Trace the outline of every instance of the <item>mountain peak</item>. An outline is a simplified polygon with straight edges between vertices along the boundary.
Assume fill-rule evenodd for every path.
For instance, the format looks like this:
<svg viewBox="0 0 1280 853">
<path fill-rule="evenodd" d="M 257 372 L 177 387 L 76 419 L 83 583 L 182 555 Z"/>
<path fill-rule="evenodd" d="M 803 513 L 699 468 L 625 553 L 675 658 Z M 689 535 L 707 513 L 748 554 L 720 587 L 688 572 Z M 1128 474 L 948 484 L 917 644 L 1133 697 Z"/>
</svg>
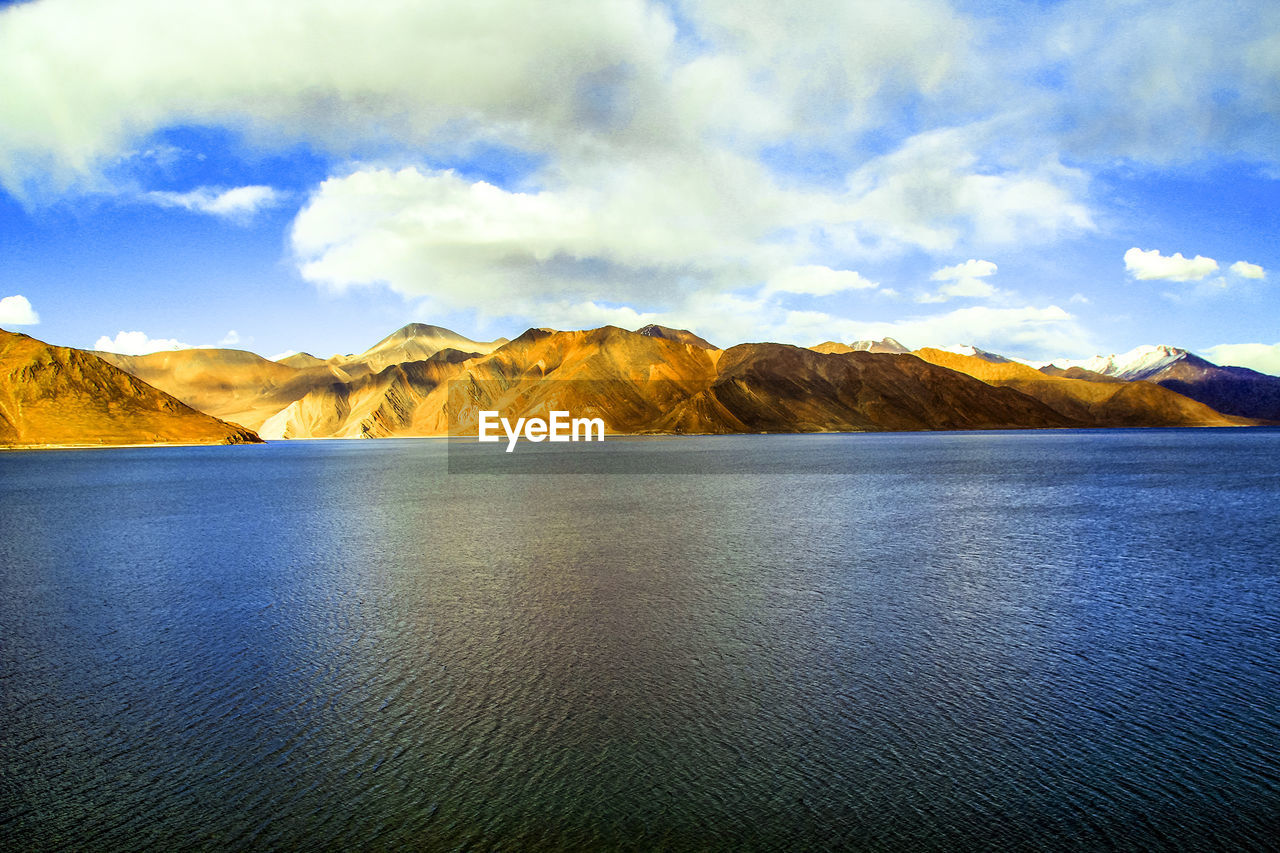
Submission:
<svg viewBox="0 0 1280 853">
<path fill-rule="evenodd" d="M 911 352 L 908 348 L 892 337 L 886 337 L 878 341 L 866 340 L 858 340 L 849 345 L 849 351 L 863 351 L 875 353 L 884 353 L 903 354 Z"/>
<path fill-rule="evenodd" d="M 991 363 L 997 364 L 1010 363 L 1015 360 L 1004 356 L 984 350 L 980 348 L 970 345 L 954 345 L 951 346 L 937 348 L 943 351 L 978 358 Z"/>
<path fill-rule="evenodd" d="M 652 337 L 661 338 L 695 346 L 705 349 L 716 349 L 718 348 L 703 338 L 687 330 L 671 328 L 656 324 L 649 324 L 636 330 L 638 334 Z"/>
<path fill-rule="evenodd" d="M 1058 360 L 1053 363 L 1062 368 L 1078 367 L 1100 374 L 1128 380 L 1146 379 L 1164 370 L 1176 362 L 1189 358 L 1196 358 L 1188 350 L 1167 345 L 1141 345 L 1125 353 L 1094 357 L 1081 360 Z"/>
</svg>

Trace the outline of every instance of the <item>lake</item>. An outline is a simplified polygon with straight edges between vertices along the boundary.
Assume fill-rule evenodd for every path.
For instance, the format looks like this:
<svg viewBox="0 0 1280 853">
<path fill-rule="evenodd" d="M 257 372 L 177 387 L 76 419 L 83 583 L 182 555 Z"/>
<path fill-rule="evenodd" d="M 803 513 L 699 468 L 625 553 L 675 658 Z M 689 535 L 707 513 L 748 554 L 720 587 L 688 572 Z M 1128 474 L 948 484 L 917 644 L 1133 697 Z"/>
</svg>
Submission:
<svg viewBox="0 0 1280 853">
<path fill-rule="evenodd" d="M 259 446 L 0 453 L 0 847 L 17 850 L 243 849 L 604 850 L 1270 849 L 1280 816 L 1280 429 L 887 434 L 611 439 L 600 445 L 527 445 L 483 465 L 459 464 L 458 446 L 442 440 L 279 442 Z"/>
</svg>

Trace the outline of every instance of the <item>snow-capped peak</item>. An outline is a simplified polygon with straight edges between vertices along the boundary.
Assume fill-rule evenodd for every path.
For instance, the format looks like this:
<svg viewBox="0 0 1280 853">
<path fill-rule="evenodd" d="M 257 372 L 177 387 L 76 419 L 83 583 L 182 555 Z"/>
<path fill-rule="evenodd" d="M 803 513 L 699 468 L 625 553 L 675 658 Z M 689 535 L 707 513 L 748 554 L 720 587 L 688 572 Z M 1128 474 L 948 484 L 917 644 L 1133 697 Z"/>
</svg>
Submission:
<svg viewBox="0 0 1280 853">
<path fill-rule="evenodd" d="M 1127 380 L 1140 379 L 1153 375 L 1188 355 L 1188 351 L 1180 348 L 1163 345 L 1142 345 L 1122 354 L 1101 355 L 1081 360 L 1055 360 L 1054 364 L 1061 368 L 1079 367 L 1094 372 Z"/>
<path fill-rule="evenodd" d="M 976 357 L 992 363 L 1007 363 L 1014 360 L 1007 357 L 987 351 L 981 349 L 970 345 L 952 345 L 939 348 L 944 351 L 972 357 Z"/>
</svg>

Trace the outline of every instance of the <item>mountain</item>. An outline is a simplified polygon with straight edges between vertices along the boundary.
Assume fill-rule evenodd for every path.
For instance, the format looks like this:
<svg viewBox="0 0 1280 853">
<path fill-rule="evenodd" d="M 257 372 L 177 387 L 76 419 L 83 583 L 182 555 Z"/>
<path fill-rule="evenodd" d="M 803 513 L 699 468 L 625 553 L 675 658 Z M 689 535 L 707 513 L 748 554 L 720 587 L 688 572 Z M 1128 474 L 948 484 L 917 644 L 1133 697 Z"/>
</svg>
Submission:
<svg viewBox="0 0 1280 853">
<path fill-rule="evenodd" d="M 270 417 L 314 388 L 332 383 L 350 381 L 353 376 L 340 367 L 323 362 L 314 367 L 302 368 L 268 360 L 247 351 L 224 349 L 188 349 L 133 356 L 102 352 L 99 357 L 205 413 L 257 429 Z"/>
<path fill-rule="evenodd" d="M 1142 346 L 1121 355 L 1099 356 L 1079 361 L 1056 361 L 1055 366 L 1088 370 L 1104 376 L 1128 380 L 1144 380 L 1155 383 L 1227 414 L 1269 420 L 1280 420 L 1280 377 L 1264 374 L 1247 368 L 1219 366 L 1184 349 L 1168 346 Z"/>
<path fill-rule="evenodd" d="M 423 360 L 391 365 L 375 374 L 367 374 L 345 381 L 335 381 L 318 385 L 263 422 L 259 433 L 265 438 L 378 438 L 402 435 L 439 435 L 448 431 L 442 414 L 445 398 L 443 392 L 437 393 L 446 381 L 458 374 L 460 365 L 477 355 L 446 348 Z"/>
<path fill-rule="evenodd" d="M 699 347 L 703 349 L 713 350 L 718 348 L 703 338 L 687 330 L 671 328 L 655 324 L 651 324 L 638 329 L 637 333 L 645 336 L 661 338 Z"/>
<path fill-rule="evenodd" d="M 1165 367 L 1190 354 L 1185 350 L 1168 346 L 1140 346 L 1126 353 L 1092 357 L 1081 360 L 1055 360 L 1054 365 L 1064 368 L 1077 367 L 1107 376 L 1128 380 L 1148 379 Z"/>
<path fill-rule="evenodd" d="M 268 437 L 280 437 L 280 418 L 267 428 L 266 422 L 311 393 L 323 394 L 325 389 L 378 375 L 391 366 L 429 359 L 442 351 L 464 351 L 472 355 L 488 352 L 506 341 L 477 342 L 442 327 L 414 323 L 401 328 L 358 355 L 336 356 L 324 361 L 302 352 L 276 362 L 238 349 L 190 349 L 135 356 L 99 353 L 102 358 L 206 413 L 265 431 Z M 361 388 L 376 387 L 376 381 Z M 300 434 L 311 434 L 304 427 Z"/>
<path fill-rule="evenodd" d="M 915 354 L 931 363 L 967 374 L 992 385 L 1014 389 L 1035 398 L 1081 426 L 1100 427 L 1228 426 L 1251 423 L 1246 419 L 1222 414 L 1203 404 L 1154 383 L 1143 381 L 1091 381 L 1063 376 L 1050 376 L 1027 365 L 1007 360 L 993 361 L 985 357 L 925 348 Z"/>
<path fill-rule="evenodd" d="M 508 417 L 543 416 L 555 409 L 570 411 L 576 417 L 602 417 L 610 433 L 708 433 L 1038 427 L 1070 426 L 1074 423 L 1036 400 L 1009 389 L 997 388 L 911 356 L 861 352 L 831 356 L 780 344 L 743 344 L 722 352 L 614 327 L 586 331 L 554 332 L 533 328 L 488 355 L 433 364 L 418 362 L 314 391 L 262 426 L 264 435 L 342 437 L 438 434 L 474 434 L 479 410 L 498 410 Z"/>
<path fill-rule="evenodd" d="M 833 341 L 828 341 L 809 348 L 812 351 L 825 354 L 842 354 L 850 352 L 864 352 L 898 354 L 910 353 L 910 350 L 895 339 L 890 336 L 878 341 L 863 340 L 856 341 L 848 345 Z"/>
<path fill-rule="evenodd" d="M 938 348 L 943 351 L 965 356 L 974 357 L 994 364 L 1015 363 L 1013 359 L 969 345 L 954 346 Z"/>
<path fill-rule="evenodd" d="M 261 441 L 254 432 L 198 411 L 89 352 L 46 344 L 29 336 L 0 331 L 0 444 L 11 446 L 56 445 L 108 445 L 154 443 L 209 444 L 251 443 Z"/>
<path fill-rule="evenodd" d="M 411 323 L 394 332 L 359 355 L 339 356 L 330 359 L 329 363 L 341 367 L 354 374 L 353 366 L 363 368 L 363 372 L 376 373 L 391 365 L 423 360 L 444 349 L 452 349 L 463 352 L 488 353 L 508 342 L 504 337 L 488 342 L 474 341 L 448 329 L 436 326 L 418 323 Z"/>
<path fill-rule="evenodd" d="M 890 339 L 842 344 L 832 342 L 809 349 L 769 343 L 741 344 L 722 351 L 687 331 L 651 325 L 634 332 L 610 326 L 580 332 L 532 328 L 511 341 L 476 342 L 440 327 L 414 324 L 397 331 L 358 356 L 337 356 L 324 362 L 302 353 L 274 362 L 234 350 L 191 350 L 138 357 L 110 357 L 156 386 L 221 418 L 235 415 L 267 438 L 362 437 L 474 434 L 480 410 L 498 410 L 508 417 L 546 416 L 552 410 L 570 411 L 574 417 L 602 417 L 609 433 L 700 433 L 1073 427 L 1238 425 L 1253 421 L 1221 414 L 1203 404 L 1153 382 L 1121 380 L 1074 367 L 1037 369 L 976 348 L 898 353 L 903 345 Z"/>
<path fill-rule="evenodd" d="M 934 366 L 912 355 L 860 351 L 824 354 L 784 344 L 742 344 L 724 351 L 717 365 L 717 377 L 710 387 L 681 404 L 658 425 L 666 430 L 676 427 L 685 432 L 783 432 L 883 430 L 984 429 L 1070 426 L 1066 418 L 1034 399 L 1009 389 L 995 388 L 957 372 Z"/>
<path fill-rule="evenodd" d="M 324 366 L 327 362 L 324 360 L 305 352 L 300 352 L 277 360 L 278 363 L 291 367 L 302 369 Z"/>
</svg>

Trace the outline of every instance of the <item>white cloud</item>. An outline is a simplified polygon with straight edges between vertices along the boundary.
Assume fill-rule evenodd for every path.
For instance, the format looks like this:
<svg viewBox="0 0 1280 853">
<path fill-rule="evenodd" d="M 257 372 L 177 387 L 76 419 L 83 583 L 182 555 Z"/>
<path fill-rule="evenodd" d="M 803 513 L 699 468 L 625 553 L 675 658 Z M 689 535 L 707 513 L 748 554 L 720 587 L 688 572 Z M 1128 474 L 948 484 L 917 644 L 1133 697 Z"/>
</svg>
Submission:
<svg viewBox="0 0 1280 853">
<path fill-rule="evenodd" d="M 240 337 L 235 330 L 231 330 L 215 344 L 188 344 L 175 339 L 151 338 L 141 331 L 119 331 L 114 339 L 104 335 L 95 342 L 94 349 L 128 355 L 143 355 L 157 352 L 190 349 L 207 349 L 231 346 L 241 343 Z"/>
<path fill-rule="evenodd" d="M 1199 255 L 1189 259 L 1178 253 L 1166 258 L 1157 250 L 1147 251 L 1134 247 L 1125 252 L 1124 259 L 1126 270 L 1139 280 L 1200 281 L 1220 268 L 1215 260 Z"/>
<path fill-rule="evenodd" d="M 279 203 L 282 195 L 270 186 L 255 185 L 228 189 L 202 187 L 184 193 L 154 191 L 144 194 L 143 199 L 163 207 L 173 207 L 239 221 L 246 222 L 261 210 Z"/>
<path fill-rule="evenodd" d="M 266 357 L 268 361 L 281 361 L 284 359 L 299 353 L 297 350 L 289 349 L 271 356 Z"/>
<path fill-rule="evenodd" d="M 295 220 L 290 241 L 305 279 L 336 289 L 382 283 L 405 295 L 428 295 L 445 307 L 489 306 L 489 312 L 508 313 L 570 297 L 601 302 L 647 302 L 670 298 L 691 288 L 725 288 L 763 277 L 758 271 L 777 268 L 791 251 L 765 240 L 781 219 L 786 197 L 771 188 L 756 168 L 739 160 L 724 157 L 713 163 L 659 163 L 659 167 L 603 169 L 560 190 L 513 192 L 447 171 L 368 169 L 324 181 Z M 673 181 L 683 187 L 683 194 L 669 191 Z"/>
<path fill-rule="evenodd" d="M 863 321 L 812 311 L 784 312 L 778 320 L 751 323 L 761 315 L 749 313 L 760 306 L 747 302 L 733 307 L 746 310 L 747 323 L 740 322 L 741 313 L 729 312 L 699 318 L 700 333 L 718 341 L 769 340 L 807 345 L 823 340 L 854 340 L 893 337 L 913 348 L 969 343 L 994 352 L 1046 357 L 1064 352 L 1085 353 L 1094 346 L 1092 339 L 1071 314 L 1058 306 L 1009 308 L 981 306 L 963 308 L 940 314 L 910 317 L 894 321 Z"/>
<path fill-rule="evenodd" d="M 916 301 L 924 303 L 939 303 L 956 298 L 993 299 L 1009 295 L 983 280 L 997 272 L 997 265 L 989 261 L 971 259 L 965 262 L 937 270 L 930 276 L 930 280 L 945 282 L 936 291 L 918 296 Z"/>
<path fill-rule="evenodd" d="M 1265 279 L 1267 273 L 1262 266 L 1241 260 L 1234 263 L 1229 267 L 1230 271 L 1236 275 L 1244 278 L 1253 279 Z"/>
<path fill-rule="evenodd" d="M 142 331 L 119 331 L 114 339 L 106 336 L 100 337 L 94 344 L 95 350 L 128 355 L 143 355 L 163 351 L 172 351 L 192 348 L 192 346 L 173 339 L 151 339 Z"/>
<path fill-rule="evenodd" d="M 1217 364 L 1247 367 L 1267 374 L 1280 375 L 1280 343 L 1269 345 L 1258 343 L 1247 343 L 1243 344 L 1223 344 L 1207 348 L 1204 352 L 1210 360 Z"/>
<path fill-rule="evenodd" d="M 786 268 L 773 275 L 768 281 L 764 289 L 764 293 L 786 293 L 822 296 L 850 290 L 874 290 L 879 286 L 876 282 L 868 280 L 856 271 L 846 270 L 836 270 L 822 265 L 806 265 Z"/>
<path fill-rule="evenodd" d="M 1280 6 L 1267 0 L 1222 3 L 1215 0 L 1175 0 L 1167 3 L 1115 2 L 1108 0 L 1078 0 L 1056 7 L 1026 58 L 1029 67 L 1053 69 L 1060 84 L 1053 90 L 1037 93 L 1035 106 L 1043 121 L 1052 122 L 1065 149 L 1076 157 L 1125 159 L 1158 164 L 1197 159 L 1211 153 L 1276 163 L 1275 135 L 1280 103 L 1275 96 L 1280 73 Z"/>
<path fill-rule="evenodd" d="M 27 298 L 21 295 L 12 295 L 0 299 L 0 324 L 13 326 L 22 325 L 37 325 L 40 321 L 38 315 Z"/>
<path fill-rule="evenodd" d="M 998 270 L 997 265 L 991 261 L 970 259 L 962 263 L 940 269 L 931 274 L 930 279 L 936 281 L 954 281 L 969 278 L 980 278 L 994 275 Z"/>
<path fill-rule="evenodd" d="M 1050 241 L 1094 230 L 1093 216 L 1083 200 L 1088 180 L 1083 172 L 1063 166 L 1052 157 L 1014 167 L 1007 164 L 1031 158 L 1022 152 L 985 159 L 979 152 L 1000 149 L 999 135 L 1009 129 L 991 122 L 962 127 L 928 131 L 909 138 L 897 150 L 872 160 L 850 174 L 844 203 L 827 214 L 827 219 L 848 224 L 853 242 L 863 248 L 896 250 L 901 247 L 916 247 L 932 252 L 948 251 L 962 241 L 1001 246 Z"/>
<path fill-rule="evenodd" d="M 681 12 L 692 22 L 700 36 L 741 64 L 745 75 L 770 96 L 770 102 L 787 116 L 790 127 L 821 133 L 866 126 L 884 118 L 893 108 L 893 100 L 908 91 L 937 96 L 952 89 L 963 94 L 981 66 L 976 57 L 975 28 L 942 0 L 900 0 L 892 5 L 821 0 L 791 0 L 785 4 L 763 0 L 702 0 L 680 4 Z"/>
<path fill-rule="evenodd" d="M 0 183 L 19 195 L 36 179 L 63 188 L 101 183 L 100 169 L 159 129 L 179 124 L 228 127 L 270 147 L 305 139 L 343 155 L 365 145 L 414 148 L 455 146 L 479 137 L 542 150 L 580 145 L 643 146 L 681 131 L 672 118 L 669 78 L 674 27 L 663 8 L 638 0 L 569 0 L 548 5 L 502 0 L 465 6 L 446 0 L 380 0 L 375 9 L 363 0 L 195 3 L 166 0 L 116 0 L 110 4 L 69 1 L 20 4 L 3 10 L 0 38 Z"/>
</svg>

